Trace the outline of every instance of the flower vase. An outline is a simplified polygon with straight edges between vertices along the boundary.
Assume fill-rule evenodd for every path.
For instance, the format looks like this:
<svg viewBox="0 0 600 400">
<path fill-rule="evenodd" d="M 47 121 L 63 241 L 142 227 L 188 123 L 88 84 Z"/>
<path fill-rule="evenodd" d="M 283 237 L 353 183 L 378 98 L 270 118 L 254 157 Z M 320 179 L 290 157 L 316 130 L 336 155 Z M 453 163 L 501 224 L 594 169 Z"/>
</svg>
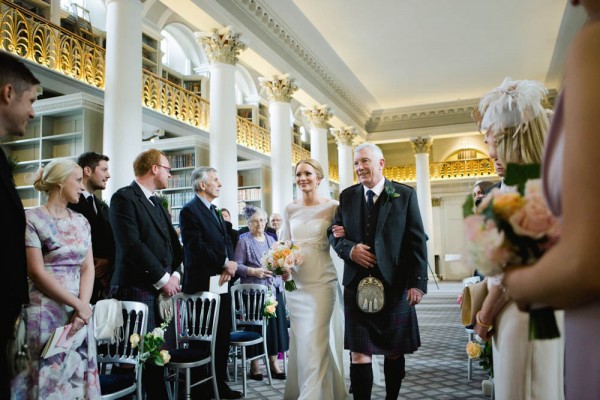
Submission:
<svg viewBox="0 0 600 400">
<path fill-rule="evenodd" d="M 493 379 L 487 379 L 482 381 L 482 391 L 483 395 L 488 397 L 492 397 L 494 386 Z"/>
</svg>

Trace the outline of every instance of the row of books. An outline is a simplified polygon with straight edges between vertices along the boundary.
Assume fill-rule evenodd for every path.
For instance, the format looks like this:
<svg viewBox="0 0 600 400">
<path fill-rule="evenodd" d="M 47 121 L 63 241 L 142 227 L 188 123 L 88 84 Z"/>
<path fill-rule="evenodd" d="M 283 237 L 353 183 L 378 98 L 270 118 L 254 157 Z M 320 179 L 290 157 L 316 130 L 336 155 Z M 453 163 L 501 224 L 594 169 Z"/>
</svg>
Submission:
<svg viewBox="0 0 600 400">
<path fill-rule="evenodd" d="M 162 194 L 167 197 L 170 207 L 180 207 L 184 205 L 188 202 L 193 199 L 194 195 L 195 195 L 193 191 L 187 191 L 189 192 L 167 193 Z"/>
<path fill-rule="evenodd" d="M 261 188 L 249 188 L 247 189 L 239 189 L 238 192 L 238 201 L 245 201 L 260 200 L 262 197 L 262 192 Z"/>
<path fill-rule="evenodd" d="M 184 172 L 186 173 L 172 175 L 168 182 L 168 188 L 174 188 L 187 187 L 191 186 L 191 172 Z"/>
<path fill-rule="evenodd" d="M 195 163 L 195 157 L 193 153 L 182 153 L 178 154 L 167 155 L 171 168 L 177 168 L 194 167 Z"/>
</svg>

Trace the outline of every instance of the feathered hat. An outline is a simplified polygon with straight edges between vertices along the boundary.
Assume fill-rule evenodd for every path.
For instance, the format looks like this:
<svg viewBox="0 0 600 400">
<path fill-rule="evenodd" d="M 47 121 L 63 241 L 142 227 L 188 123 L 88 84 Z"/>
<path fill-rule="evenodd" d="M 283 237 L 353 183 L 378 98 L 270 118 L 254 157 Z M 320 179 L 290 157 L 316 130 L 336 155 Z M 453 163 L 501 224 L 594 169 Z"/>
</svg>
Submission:
<svg viewBox="0 0 600 400">
<path fill-rule="evenodd" d="M 244 205 L 243 211 L 242 211 L 246 221 L 249 221 L 250 219 L 258 210 L 255 206 L 251 205 L 246 205 L 245 207 Z"/>
<path fill-rule="evenodd" d="M 516 128 L 516 133 L 520 132 L 527 124 L 541 114 L 547 119 L 545 111 L 542 105 L 542 101 L 548 92 L 541 82 L 529 80 L 513 80 L 510 78 L 505 78 L 501 85 L 485 95 L 484 95 L 479 104 L 479 112 L 481 116 L 480 128 L 484 133 L 491 128 L 494 132 L 499 132 L 509 128 Z"/>
</svg>

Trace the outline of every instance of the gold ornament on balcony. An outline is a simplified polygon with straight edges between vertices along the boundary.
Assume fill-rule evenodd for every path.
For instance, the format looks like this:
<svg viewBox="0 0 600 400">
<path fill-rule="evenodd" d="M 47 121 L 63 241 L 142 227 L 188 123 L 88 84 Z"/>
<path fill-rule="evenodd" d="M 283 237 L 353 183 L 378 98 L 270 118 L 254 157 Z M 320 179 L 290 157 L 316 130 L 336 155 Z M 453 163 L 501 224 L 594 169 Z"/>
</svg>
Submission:
<svg viewBox="0 0 600 400">
<path fill-rule="evenodd" d="M 282 75 L 274 75 L 272 78 L 260 77 L 258 79 L 262 88 L 266 91 L 268 97 L 271 102 L 290 102 L 294 92 L 299 88 L 295 83 L 295 79 L 288 74 L 284 74 Z"/>
<path fill-rule="evenodd" d="M 197 32 L 196 36 L 200 45 L 202 45 L 211 64 L 221 63 L 234 65 L 239 61 L 238 57 L 239 53 L 247 48 L 247 45 L 241 41 L 241 35 L 238 33 L 233 33 L 230 26 L 219 29 L 215 28 L 207 32 Z"/>
<path fill-rule="evenodd" d="M 303 107 L 302 110 L 303 115 L 306 117 L 310 124 L 317 128 L 327 128 L 329 119 L 333 116 L 333 112 L 331 111 L 329 106 L 325 105 L 314 105 L 311 107 Z"/>
</svg>

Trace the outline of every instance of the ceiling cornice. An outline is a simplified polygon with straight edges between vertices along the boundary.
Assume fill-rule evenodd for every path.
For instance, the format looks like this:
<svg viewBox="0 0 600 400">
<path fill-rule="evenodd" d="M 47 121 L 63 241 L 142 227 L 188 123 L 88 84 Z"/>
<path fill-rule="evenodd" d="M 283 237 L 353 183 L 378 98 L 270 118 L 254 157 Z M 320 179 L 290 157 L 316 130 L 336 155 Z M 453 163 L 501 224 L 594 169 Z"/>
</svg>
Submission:
<svg viewBox="0 0 600 400">
<path fill-rule="evenodd" d="M 276 52 L 280 56 L 286 55 L 285 60 L 300 74 L 297 78 L 302 87 L 306 86 L 304 80 L 310 78 L 309 82 L 326 95 L 330 99 L 335 99 L 335 102 L 327 101 L 329 105 L 333 103 L 353 119 L 364 127 L 370 116 L 370 110 L 348 91 L 341 82 L 336 79 L 335 74 L 328 69 L 309 49 L 309 48 L 297 34 L 282 21 L 276 15 L 264 0 L 229 0 L 224 2 L 219 2 L 221 6 L 234 15 L 240 17 L 240 12 L 245 16 L 244 21 L 249 25 L 245 27 L 270 46 L 272 50 L 279 48 L 283 52 Z"/>
</svg>

